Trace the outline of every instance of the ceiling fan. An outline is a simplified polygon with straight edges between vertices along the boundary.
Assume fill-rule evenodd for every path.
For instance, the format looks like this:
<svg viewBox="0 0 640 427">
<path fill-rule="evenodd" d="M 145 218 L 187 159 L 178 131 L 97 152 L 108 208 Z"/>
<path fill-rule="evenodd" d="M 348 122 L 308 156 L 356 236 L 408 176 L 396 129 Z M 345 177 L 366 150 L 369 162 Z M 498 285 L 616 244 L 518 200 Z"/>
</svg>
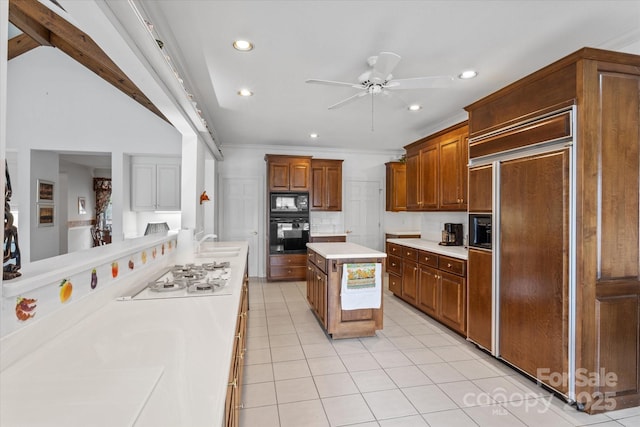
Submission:
<svg viewBox="0 0 640 427">
<path fill-rule="evenodd" d="M 404 90 L 425 89 L 446 87 L 454 79 L 449 76 L 436 76 L 401 79 L 393 80 L 392 72 L 399 62 L 401 58 L 399 55 L 392 52 L 382 52 L 378 55 L 369 57 L 367 61 L 370 69 L 361 74 L 358 78 L 359 83 L 352 83 L 313 79 L 306 80 L 306 83 L 320 84 L 334 86 L 342 86 L 351 87 L 358 90 L 359 92 L 328 107 L 328 109 L 336 109 L 367 95 L 389 94 L 389 91 Z"/>
</svg>

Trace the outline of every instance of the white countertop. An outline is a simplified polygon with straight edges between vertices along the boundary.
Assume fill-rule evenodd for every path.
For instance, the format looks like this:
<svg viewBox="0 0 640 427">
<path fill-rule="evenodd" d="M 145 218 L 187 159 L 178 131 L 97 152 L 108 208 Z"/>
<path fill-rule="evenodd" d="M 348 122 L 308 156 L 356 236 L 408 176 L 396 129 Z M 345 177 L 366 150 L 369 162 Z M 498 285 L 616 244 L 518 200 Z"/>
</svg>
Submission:
<svg viewBox="0 0 640 427">
<path fill-rule="evenodd" d="M 125 426 L 134 424 L 138 427 L 183 426 L 217 426 L 222 425 L 238 308 L 248 248 L 246 242 L 217 242 L 206 244 L 206 258 L 196 258 L 195 262 L 231 261 L 231 276 L 227 285 L 233 289 L 232 294 L 206 297 L 150 300 L 111 301 L 79 323 L 44 344 L 36 351 L 27 355 L 0 373 L 0 390 L 2 406 L 0 425 L 23 425 L 44 420 L 46 425 L 85 426 Z M 215 248 L 223 250 L 230 246 L 240 248 L 233 257 L 215 256 Z M 29 393 L 42 387 L 50 393 Z"/>
<path fill-rule="evenodd" d="M 337 242 L 333 243 L 307 243 L 307 247 L 327 259 L 363 258 L 386 258 L 386 253 L 374 250 L 357 244 L 346 242 Z"/>
<path fill-rule="evenodd" d="M 387 239 L 388 242 L 402 245 L 416 249 L 423 250 L 435 253 L 460 259 L 467 260 L 468 256 L 468 251 L 466 247 L 462 246 L 446 246 L 440 245 L 436 242 L 415 238 L 398 238 L 396 239 Z"/>
<path fill-rule="evenodd" d="M 347 236 L 347 233 L 343 232 L 316 232 L 312 231 L 310 234 L 310 237 L 323 237 L 342 236 Z"/>
</svg>

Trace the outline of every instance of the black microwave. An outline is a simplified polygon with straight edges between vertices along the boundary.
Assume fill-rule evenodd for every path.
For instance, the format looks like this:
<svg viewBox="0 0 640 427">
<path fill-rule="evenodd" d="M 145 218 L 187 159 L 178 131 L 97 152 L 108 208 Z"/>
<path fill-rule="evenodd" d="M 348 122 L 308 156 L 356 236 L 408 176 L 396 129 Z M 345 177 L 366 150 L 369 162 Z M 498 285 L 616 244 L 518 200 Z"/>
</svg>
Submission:
<svg viewBox="0 0 640 427">
<path fill-rule="evenodd" d="M 270 193 L 270 209 L 271 213 L 309 213 L 309 195 L 307 192 L 301 193 L 295 193 L 292 192 L 288 193 Z"/>
<path fill-rule="evenodd" d="M 469 214 L 469 239 L 468 246 L 473 247 L 488 249 L 492 248 L 492 214 Z"/>
</svg>

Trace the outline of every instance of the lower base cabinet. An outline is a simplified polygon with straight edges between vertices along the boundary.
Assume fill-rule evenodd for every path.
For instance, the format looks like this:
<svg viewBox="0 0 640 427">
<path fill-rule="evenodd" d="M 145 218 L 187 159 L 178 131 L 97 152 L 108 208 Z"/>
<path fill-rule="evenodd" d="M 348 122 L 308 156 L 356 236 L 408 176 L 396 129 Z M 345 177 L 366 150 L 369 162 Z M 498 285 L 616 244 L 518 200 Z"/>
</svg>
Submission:
<svg viewBox="0 0 640 427">
<path fill-rule="evenodd" d="M 466 278 L 466 261 L 421 250 L 418 250 L 391 243 L 387 243 L 387 253 L 401 254 L 400 257 L 389 255 L 389 262 L 393 262 L 398 265 L 387 269 L 389 277 L 389 290 L 397 296 L 437 320 L 461 334 L 466 334 L 466 293 L 467 289 Z"/>
<path fill-rule="evenodd" d="M 306 274 L 306 256 L 303 252 L 302 254 L 274 255 L 270 255 L 268 269 L 267 280 L 272 281 L 299 280 L 305 280 Z"/>
<path fill-rule="evenodd" d="M 248 295 L 248 276 L 245 271 L 245 276 L 242 288 L 234 338 L 234 342 L 230 372 L 225 405 L 225 427 L 238 427 L 239 423 L 239 411 L 241 407 L 241 389 L 243 374 L 244 360 L 244 356 L 246 349 L 246 340 L 247 318 L 249 306 Z"/>
</svg>

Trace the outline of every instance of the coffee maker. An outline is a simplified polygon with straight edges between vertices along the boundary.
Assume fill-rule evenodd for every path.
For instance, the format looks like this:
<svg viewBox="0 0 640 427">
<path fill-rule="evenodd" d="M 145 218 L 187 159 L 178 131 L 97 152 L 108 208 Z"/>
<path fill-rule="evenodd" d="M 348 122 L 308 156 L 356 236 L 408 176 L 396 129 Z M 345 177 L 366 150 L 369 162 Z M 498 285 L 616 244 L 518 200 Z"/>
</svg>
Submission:
<svg viewBox="0 0 640 427">
<path fill-rule="evenodd" d="M 442 241 L 438 244 L 448 246 L 463 246 L 463 225 L 454 223 L 444 223 L 444 229 L 442 232 Z"/>
</svg>

